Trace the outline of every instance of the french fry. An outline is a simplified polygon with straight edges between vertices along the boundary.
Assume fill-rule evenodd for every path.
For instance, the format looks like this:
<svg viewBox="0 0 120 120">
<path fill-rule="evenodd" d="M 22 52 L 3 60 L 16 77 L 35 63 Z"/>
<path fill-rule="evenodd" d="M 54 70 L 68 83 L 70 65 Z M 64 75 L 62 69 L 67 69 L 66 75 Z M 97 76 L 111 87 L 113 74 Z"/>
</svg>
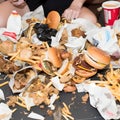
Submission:
<svg viewBox="0 0 120 120">
<path fill-rule="evenodd" d="M 20 97 L 18 95 L 17 99 L 20 100 L 25 106 L 25 101 Z"/>
<path fill-rule="evenodd" d="M 110 71 L 108 71 L 105 75 L 105 79 L 106 81 L 86 81 L 89 83 L 94 83 L 102 87 L 104 87 L 108 88 L 116 99 L 116 100 L 120 101 L 120 69 L 118 69 L 114 70 L 111 64 L 110 66 Z M 102 78 L 100 79 L 102 80 Z"/>
<path fill-rule="evenodd" d="M 17 52 L 13 54 L 13 56 L 9 59 L 12 60 L 20 53 L 20 50 L 17 51 Z M 9 53 L 9 55 L 10 55 L 10 54 Z"/>
<path fill-rule="evenodd" d="M 64 111 L 62 111 L 62 114 L 66 116 L 66 117 L 72 119 L 70 120 L 74 120 L 74 118 L 70 115 L 68 114 Z"/>
<path fill-rule="evenodd" d="M 4 87 L 3 86 L 8 84 L 8 81 L 2 83 L 1 82 L 0 87 Z"/>
<path fill-rule="evenodd" d="M 18 57 L 16 57 L 17 59 L 27 62 L 34 64 L 36 64 L 37 61 L 36 61 L 29 59 L 22 58 Z"/>
<path fill-rule="evenodd" d="M 24 103 L 16 102 L 16 104 L 24 108 L 27 108 L 26 105 L 22 104 Z"/>
<path fill-rule="evenodd" d="M 12 110 L 12 114 L 13 113 L 18 109 L 16 108 Z"/>
<path fill-rule="evenodd" d="M 65 108 L 66 113 L 70 115 L 71 115 L 71 111 L 70 113 L 69 109 L 65 103 L 63 101 L 63 107 L 64 105 L 63 111 Z"/>
<path fill-rule="evenodd" d="M 64 107 L 62 109 L 62 116 L 67 120 L 72 119 L 70 120 L 74 120 L 74 119 L 71 115 L 71 111 L 70 113 L 69 109 L 65 103 L 63 101 L 63 105 Z"/>
<path fill-rule="evenodd" d="M 41 60 L 41 57 L 37 56 L 31 56 L 30 59 Z"/>
</svg>

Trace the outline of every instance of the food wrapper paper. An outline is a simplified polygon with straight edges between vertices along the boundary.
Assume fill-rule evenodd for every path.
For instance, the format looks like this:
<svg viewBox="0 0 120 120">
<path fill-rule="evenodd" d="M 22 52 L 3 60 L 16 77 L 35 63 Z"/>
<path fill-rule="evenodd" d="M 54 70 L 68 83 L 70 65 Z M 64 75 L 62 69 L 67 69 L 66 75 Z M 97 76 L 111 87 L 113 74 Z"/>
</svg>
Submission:
<svg viewBox="0 0 120 120">
<path fill-rule="evenodd" d="M 26 107 L 29 112 L 31 108 L 31 107 L 35 106 L 35 104 L 33 98 L 30 97 L 28 91 L 25 96 L 23 94 L 24 92 L 20 93 L 19 95 L 25 102 Z"/>
<path fill-rule="evenodd" d="M 28 19 L 35 18 L 39 20 L 43 20 L 45 18 L 43 8 L 41 4 L 40 6 L 33 11 L 28 12 L 22 16 L 22 31 L 26 30 L 29 26 L 29 24 L 25 21 Z"/>
<path fill-rule="evenodd" d="M 15 72 L 10 79 L 9 85 L 13 93 L 19 93 L 23 91 L 27 88 L 27 85 L 28 87 L 30 83 L 31 85 L 32 80 L 37 77 L 37 73 L 36 69 L 35 69 L 31 66 L 26 66 L 28 67 L 23 67 L 23 68 Z M 31 69 L 34 73 L 34 75 L 31 75 L 31 76 L 26 85 L 24 85 L 26 86 L 19 89 L 14 89 L 14 85 L 15 79 L 16 74 L 25 70 L 28 70 L 26 69 Z"/>
<path fill-rule="evenodd" d="M 41 115 L 34 112 L 31 112 L 28 116 L 28 118 L 39 120 L 45 120 L 45 117 Z"/>
<path fill-rule="evenodd" d="M 98 26 L 86 19 L 82 18 L 78 18 L 73 20 L 72 20 L 71 24 L 75 25 L 76 26 L 81 26 L 82 28 L 85 32 L 85 33 L 92 30 L 100 28 Z"/>
<path fill-rule="evenodd" d="M 48 107 L 52 109 L 50 110 L 54 110 L 55 108 L 54 102 L 55 102 L 58 97 L 58 95 L 57 94 L 53 94 L 50 98 L 50 103 Z"/>
<path fill-rule="evenodd" d="M 120 19 L 119 19 L 115 21 L 113 25 L 113 29 L 115 30 L 116 34 L 119 34 L 120 32 Z"/>
<path fill-rule="evenodd" d="M 93 83 L 89 84 L 83 83 L 79 84 L 76 84 L 77 90 L 79 92 L 88 92 L 89 94 L 90 99 L 90 103 L 93 107 L 97 108 L 97 109 L 101 115 L 105 120 L 116 119 L 120 119 L 120 105 L 117 105 L 115 99 L 109 90 L 105 87 L 100 87 L 96 85 Z"/>
<path fill-rule="evenodd" d="M 96 26 L 96 25 L 85 19 L 79 18 L 75 20 L 72 20 L 70 24 L 68 23 L 67 22 L 64 26 L 63 25 L 57 33 L 55 37 L 52 37 L 52 41 L 51 46 L 57 47 L 58 45 L 59 47 L 59 42 L 62 35 L 64 29 L 66 29 L 68 34 L 69 39 L 67 40 L 72 39 L 69 41 L 74 40 L 74 49 L 77 45 L 77 49 L 79 46 L 79 50 L 81 47 L 81 50 L 84 46 L 84 42 L 86 42 L 86 39 L 80 38 L 77 39 L 76 37 L 72 37 L 71 33 L 72 29 L 78 28 L 81 27 L 79 28 L 85 32 L 85 33 L 89 31 L 90 30 L 99 28 Z M 73 49 L 73 45 L 69 42 L 67 42 L 71 45 L 69 46 L 66 47 L 71 47 L 72 46 Z M 78 39 L 79 43 L 79 44 L 76 42 Z"/>
<path fill-rule="evenodd" d="M 72 50 L 73 54 L 73 55 L 77 55 L 78 53 L 78 51 L 82 50 L 85 46 L 86 40 L 87 42 L 86 38 L 81 37 L 83 36 L 77 37 L 72 36 L 72 32 L 71 31 L 76 28 L 79 28 L 85 32 L 88 30 L 88 28 L 86 31 L 87 25 L 89 29 L 92 28 L 90 29 L 94 28 L 95 27 L 96 29 L 95 25 L 87 21 L 84 19 L 79 19 L 77 20 L 71 22 L 73 23 L 68 24 L 70 23 L 66 23 L 64 26 L 63 25 L 57 33 L 55 37 L 52 36 L 51 38 L 52 38 L 51 46 L 56 47 L 58 47 L 60 45 L 60 41 L 62 36 L 63 31 L 66 30 L 68 35 L 68 37 L 67 35 L 68 39 L 66 43 L 65 42 L 65 47 L 66 45 L 67 49 Z M 93 27 L 91 26 L 93 25 Z"/>
<path fill-rule="evenodd" d="M 60 80 L 58 76 L 54 76 L 56 77 L 52 77 L 51 80 L 54 87 L 60 91 L 62 91 L 65 85 L 65 84 L 60 83 Z"/>
<path fill-rule="evenodd" d="M 120 55 L 120 47 L 118 43 L 117 35 L 116 34 L 116 30 L 107 26 L 108 27 L 104 27 L 92 29 L 92 30 L 86 33 L 87 37 L 86 37 L 90 43 L 105 51 L 110 55 L 117 59 L 118 59 L 117 64 L 114 60 L 110 62 L 112 63 L 110 64 L 112 64 L 114 68 L 119 68 L 120 64 L 120 59 L 119 61 Z"/>
<path fill-rule="evenodd" d="M 25 101 L 25 102 L 27 110 L 30 111 L 31 107 L 36 106 L 32 97 L 30 97 L 29 92 L 26 92 L 24 96 L 23 94 L 25 93 L 23 92 L 18 95 Z M 54 102 L 55 102 L 58 97 L 58 95 L 57 94 L 53 94 L 50 98 L 50 104 L 47 106 L 52 110 L 56 109 L 55 108 Z"/>
<path fill-rule="evenodd" d="M 104 27 L 100 29 L 100 31 L 93 36 L 94 43 L 92 43 L 97 45 L 97 47 L 98 47 L 109 53 L 111 55 L 112 55 L 117 51 L 119 51 L 120 53 L 120 49 L 117 43 L 117 37 L 115 33 L 114 29 L 112 29 L 109 27 Z"/>
<path fill-rule="evenodd" d="M 8 105 L 4 103 L 0 103 L 0 120 L 10 120 L 12 116 L 12 111 L 8 106 Z"/>
<path fill-rule="evenodd" d="M 0 89 L 0 99 L 5 100 L 5 98 L 4 93 L 2 89 Z"/>
</svg>

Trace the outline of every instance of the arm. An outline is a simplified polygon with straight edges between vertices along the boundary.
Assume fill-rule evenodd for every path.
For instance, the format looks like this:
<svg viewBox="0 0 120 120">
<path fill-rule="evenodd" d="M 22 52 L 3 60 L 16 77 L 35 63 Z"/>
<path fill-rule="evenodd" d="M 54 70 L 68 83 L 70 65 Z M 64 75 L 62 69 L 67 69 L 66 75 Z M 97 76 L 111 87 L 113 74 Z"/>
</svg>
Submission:
<svg viewBox="0 0 120 120">
<path fill-rule="evenodd" d="M 86 0 L 73 0 L 73 1 L 69 7 L 69 8 L 66 9 L 62 15 L 64 17 L 71 20 L 72 19 L 78 18 L 80 14 L 80 11 L 83 6 L 83 5 Z"/>
<path fill-rule="evenodd" d="M 4 2 L 6 0 L 0 0 L 0 3 Z"/>
</svg>

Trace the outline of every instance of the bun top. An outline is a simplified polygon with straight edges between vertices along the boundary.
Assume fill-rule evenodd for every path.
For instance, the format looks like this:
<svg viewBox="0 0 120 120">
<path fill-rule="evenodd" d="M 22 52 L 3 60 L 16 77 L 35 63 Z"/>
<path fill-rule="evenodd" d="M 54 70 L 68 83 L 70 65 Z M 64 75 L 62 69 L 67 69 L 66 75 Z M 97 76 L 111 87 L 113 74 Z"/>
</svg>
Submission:
<svg viewBox="0 0 120 120">
<path fill-rule="evenodd" d="M 94 60 L 97 62 L 101 63 L 106 64 L 106 65 L 110 63 L 110 55 L 106 52 L 101 49 L 94 46 L 90 46 L 89 48 L 88 46 L 87 52 L 88 50 L 88 54 L 89 54 L 92 59 L 93 57 L 93 61 Z"/>
<path fill-rule="evenodd" d="M 46 20 L 46 24 L 48 24 L 49 28 L 57 29 L 60 22 L 60 14 L 56 11 L 52 11 L 48 13 Z"/>
<path fill-rule="evenodd" d="M 49 47 L 48 50 L 48 56 L 49 60 L 53 65 L 55 67 L 60 68 L 62 64 L 62 60 L 60 56 L 60 53 L 58 49 L 54 47 Z"/>
</svg>

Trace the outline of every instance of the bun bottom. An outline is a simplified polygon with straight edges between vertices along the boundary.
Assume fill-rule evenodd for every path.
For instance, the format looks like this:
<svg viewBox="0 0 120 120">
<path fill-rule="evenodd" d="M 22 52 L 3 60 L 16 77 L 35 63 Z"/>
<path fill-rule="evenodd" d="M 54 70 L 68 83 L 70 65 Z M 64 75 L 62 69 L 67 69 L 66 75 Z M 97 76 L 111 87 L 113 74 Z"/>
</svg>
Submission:
<svg viewBox="0 0 120 120">
<path fill-rule="evenodd" d="M 87 79 L 85 78 L 77 75 L 71 79 L 73 80 L 73 81 L 78 84 L 79 83 L 81 83 Z"/>
<path fill-rule="evenodd" d="M 80 76 L 84 78 L 88 78 L 93 76 L 97 73 L 97 69 L 96 71 L 87 71 L 80 69 L 75 71 L 76 75 Z"/>
</svg>

